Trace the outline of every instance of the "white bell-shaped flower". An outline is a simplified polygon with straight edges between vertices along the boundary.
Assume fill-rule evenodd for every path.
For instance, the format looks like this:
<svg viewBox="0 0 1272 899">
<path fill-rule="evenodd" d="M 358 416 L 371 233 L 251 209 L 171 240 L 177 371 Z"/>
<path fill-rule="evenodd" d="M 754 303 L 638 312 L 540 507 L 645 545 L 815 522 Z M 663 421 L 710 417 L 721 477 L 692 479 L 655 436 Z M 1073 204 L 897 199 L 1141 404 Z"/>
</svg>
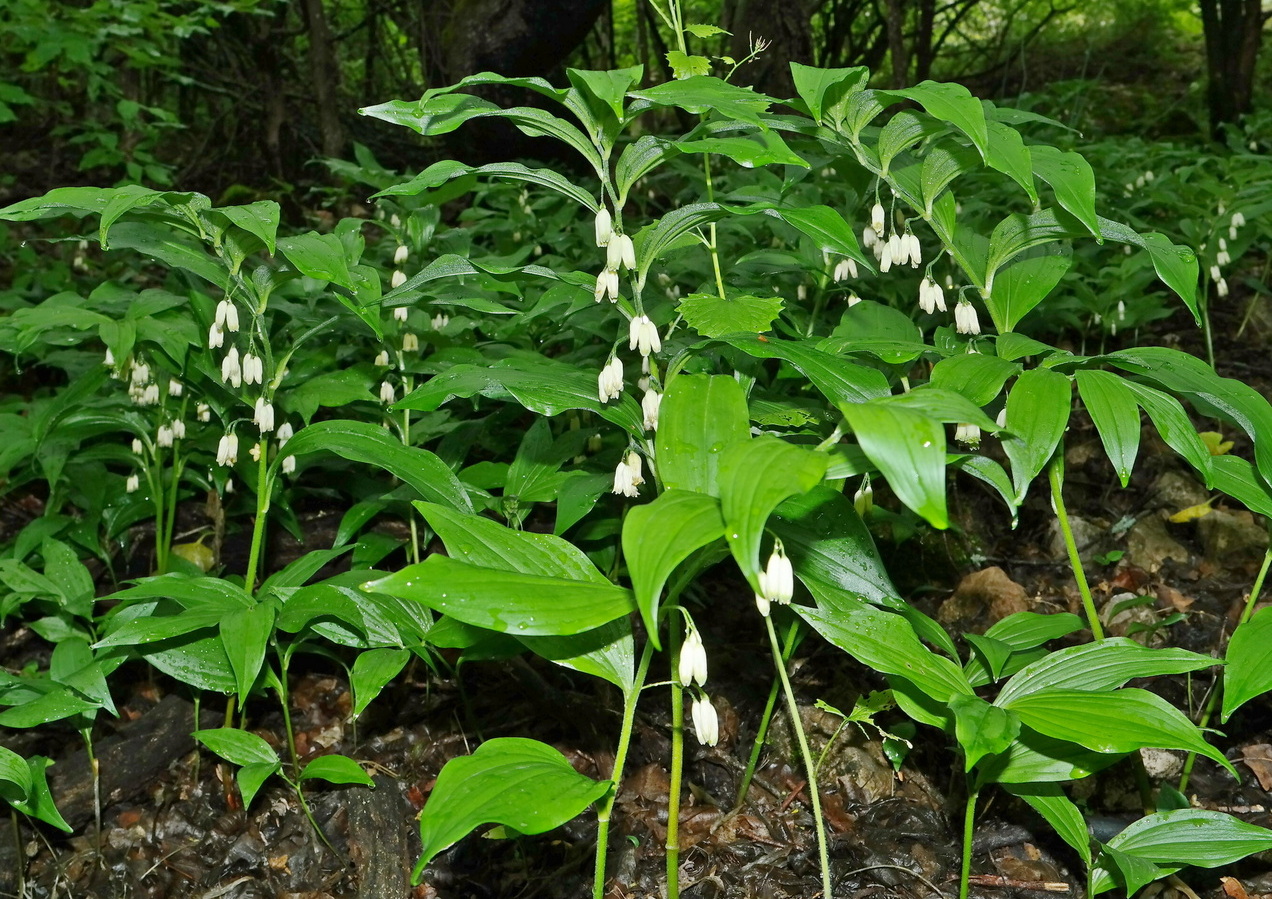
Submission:
<svg viewBox="0 0 1272 899">
<path fill-rule="evenodd" d="M 629 326 L 629 349 L 638 349 L 642 357 L 647 357 L 652 353 L 661 352 L 661 342 L 657 328 L 647 316 L 642 314 L 633 318 Z"/>
<path fill-rule="evenodd" d="M 719 725 L 717 712 L 707 696 L 703 695 L 694 699 L 691 711 L 691 715 L 697 739 L 704 745 L 713 746 L 719 741 Z"/>
<path fill-rule="evenodd" d="M 977 312 L 973 304 L 961 299 L 957 304 L 954 312 L 956 329 L 958 333 L 973 335 L 980 335 L 980 326 Z"/>
<path fill-rule="evenodd" d="M 222 436 L 218 445 L 217 460 L 217 464 L 226 467 L 236 464 L 239 444 L 237 436 L 232 433 L 228 433 Z"/>
<path fill-rule="evenodd" d="M 662 395 L 655 390 L 649 389 L 644 393 L 641 404 L 643 417 L 642 427 L 646 430 L 656 430 L 658 425 L 659 413 Z"/>
<path fill-rule="evenodd" d="M 617 399 L 621 396 L 623 388 L 623 364 L 617 356 L 611 358 L 602 369 L 598 378 L 598 395 L 600 402 L 605 403 L 613 399 Z"/>
<path fill-rule="evenodd" d="M 613 234 L 613 221 L 612 216 L 607 207 L 602 206 L 596 215 L 595 224 L 595 241 L 597 247 L 607 247 L 611 241 Z"/>
<path fill-rule="evenodd" d="M 759 573 L 758 579 L 761 593 L 768 601 L 780 604 L 789 604 L 793 598 L 794 588 L 793 566 L 785 553 L 781 542 L 777 541 L 764 571 Z"/>
<path fill-rule="evenodd" d="M 707 657 L 704 644 L 696 627 L 690 627 L 681 648 L 680 653 L 678 671 L 680 683 L 686 687 L 694 683 L 704 687 L 708 677 L 707 666 Z"/>
</svg>

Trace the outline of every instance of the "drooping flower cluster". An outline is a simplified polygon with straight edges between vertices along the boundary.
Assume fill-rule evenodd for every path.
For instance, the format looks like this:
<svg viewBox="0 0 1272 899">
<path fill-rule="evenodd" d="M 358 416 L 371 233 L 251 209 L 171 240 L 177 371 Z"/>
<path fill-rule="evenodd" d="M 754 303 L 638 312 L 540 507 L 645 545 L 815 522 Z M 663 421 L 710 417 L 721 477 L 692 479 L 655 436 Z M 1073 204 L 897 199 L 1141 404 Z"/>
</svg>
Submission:
<svg viewBox="0 0 1272 899">
<path fill-rule="evenodd" d="M 919 290 L 919 305 L 924 312 L 930 314 L 936 311 L 947 312 L 943 288 L 928 275 L 921 282 Z"/>
<path fill-rule="evenodd" d="M 619 463 L 615 470 L 612 493 L 634 498 L 639 495 L 639 486 L 644 483 L 642 472 L 642 460 L 640 454 L 634 451 L 629 451 Z"/>
<path fill-rule="evenodd" d="M 755 596 L 757 607 L 763 616 L 768 617 L 772 603 L 789 604 L 793 598 L 794 588 L 793 566 L 784 552 L 784 548 L 780 540 L 775 542 L 773 551 L 769 558 L 766 569 L 758 574 L 758 591 Z"/>
</svg>

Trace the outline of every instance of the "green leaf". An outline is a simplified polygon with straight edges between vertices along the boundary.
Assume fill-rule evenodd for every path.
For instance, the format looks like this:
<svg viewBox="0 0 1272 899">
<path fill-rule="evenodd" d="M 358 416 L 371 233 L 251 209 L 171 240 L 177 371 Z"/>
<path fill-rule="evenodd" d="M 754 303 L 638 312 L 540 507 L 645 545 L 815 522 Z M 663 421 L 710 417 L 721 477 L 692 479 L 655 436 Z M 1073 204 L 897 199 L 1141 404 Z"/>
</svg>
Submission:
<svg viewBox="0 0 1272 899">
<path fill-rule="evenodd" d="M 725 447 L 749 437 L 749 420 L 745 398 L 741 386 L 732 377 L 680 374 L 670 380 L 660 405 L 659 424 L 655 437 L 659 474 L 666 489 L 681 489 L 718 496 L 717 477 L 721 454 Z"/>
<path fill-rule="evenodd" d="M 300 430 L 287 443 L 271 464 L 275 471 L 287 456 L 327 451 L 349 460 L 381 467 L 408 484 L 427 500 L 447 504 L 464 511 L 472 511 L 473 505 L 466 489 L 447 465 L 433 453 L 419 448 L 406 446 L 394 438 L 383 428 L 370 423 L 347 420 L 317 422 Z"/>
<path fill-rule="evenodd" d="M 1212 486 L 1243 504 L 1252 511 L 1265 516 L 1272 516 L 1272 490 L 1251 463 L 1239 457 L 1226 454 L 1210 458 L 1213 479 Z"/>
<path fill-rule="evenodd" d="M 67 833 L 73 832 L 73 828 L 66 822 L 57 808 L 47 781 L 47 768 L 54 764 L 52 760 L 41 756 L 35 756 L 26 760 L 30 783 L 30 787 L 25 800 L 12 800 L 11 803 L 18 811 L 49 824 Z"/>
<path fill-rule="evenodd" d="M 917 412 L 880 403 L 841 403 L 839 407 L 866 455 L 880 470 L 899 499 L 935 527 L 942 529 L 948 526 L 945 492 L 945 432 L 941 423 Z"/>
<path fill-rule="evenodd" d="M 0 727 L 23 728 L 36 727 L 83 713 L 93 713 L 101 707 L 100 703 L 84 699 L 66 688 L 58 687 L 35 698 L 0 712 Z"/>
<path fill-rule="evenodd" d="M 849 496 L 827 486 L 818 486 L 801 495 L 793 496 L 779 506 L 769 525 L 782 541 L 796 574 L 802 581 L 815 580 L 883 605 L 898 594 L 879 556 L 870 532 L 857 513 Z"/>
<path fill-rule="evenodd" d="M 1272 689 L 1272 607 L 1265 607 L 1237 627 L 1228 645 L 1226 656 L 1227 665 L 1224 671 L 1222 721 L 1226 722 L 1234 711 L 1250 700 Z"/>
<path fill-rule="evenodd" d="M 29 798 L 33 785 L 30 769 L 25 759 L 10 749 L 0 746 L 0 798 L 11 803 L 24 802 Z"/>
<path fill-rule="evenodd" d="M 1196 324 L 1201 324 L 1198 290 L 1199 264 L 1193 251 L 1186 246 L 1173 244 L 1165 235 L 1155 232 L 1140 234 L 1125 225 L 1101 217 L 1097 220 L 1104 237 L 1109 240 L 1138 246 L 1148 252 L 1158 277 L 1183 300 L 1193 315 Z"/>
<path fill-rule="evenodd" d="M 998 357 L 977 353 L 970 353 L 948 357 L 937 362 L 932 370 L 929 383 L 934 387 L 954 391 L 961 394 L 978 406 L 985 406 L 997 398 L 1007 380 L 1021 371 L 1022 366 Z"/>
<path fill-rule="evenodd" d="M 850 93 L 861 90 L 865 86 L 869 73 L 865 66 L 846 68 L 818 68 L 791 61 L 790 67 L 795 88 L 799 95 L 805 102 L 812 117 L 821 125 L 827 117 L 834 121 L 842 120 L 844 113 L 844 100 Z"/>
<path fill-rule="evenodd" d="M 946 131 L 945 123 L 913 110 L 903 109 L 891 117 L 879 131 L 876 149 L 881 165 L 883 175 L 886 176 L 893 160 L 916 143 L 928 137 Z"/>
<path fill-rule="evenodd" d="M 623 522 L 622 545 L 636 600 L 648 633 L 656 648 L 660 649 L 658 611 L 662 590 L 673 571 L 696 551 L 724 536 L 724 522 L 718 501 L 712 496 L 671 487 L 650 503 L 630 508 Z M 673 384 L 686 378 L 681 375 Z"/>
<path fill-rule="evenodd" d="M 631 623 L 627 618 L 620 618 L 601 626 L 576 635 L 531 637 L 518 635 L 517 640 L 537 655 L 561 666 L 607 680 L 627 694 L 633 689 L 635 675 L 635 654 Z"/>
<path fill-rule="evenodd" d="M 244 704 L 264 662 L 265 653 L 269 640 L 273 636 L 274 608 L 271 603 L 263 602 L 248 609 L 240 609 L 229 614 L 220 623 L 220 635 L 235 676 L 240 706 Z"/>
<path fill-rule="evenodd" d="M 817 205 L 786 207 L 768 207 L 757 203 L 752 209 L 766 215 L 779 218 L 814 241 L 817 248 L 823 252 L 850 257 L 870 271 L 875 270 L 875 259 L 862 252 L 852 227 L 839 211 L 829 206 Z"/>
<path fill-rule="evenodd" d="M 451 759 L 443 768 L 420 817 L 420 834 L 424 851 L 415 871 L 416 881 L 425 866 L 440 853 L 479 826 L 489 823 L 499 824 L 523 834 L 539 834 L 567 822 L 607 794 L 612 786 L 610 782 L 597 782 L 576 772 L 564 756 L 548 745 L 524 738 L 497 738 L 486 741 L 470 756 Z"/>
<path fill-rule="evenodd" d="M 578 203 L 594 214 L 598 209 L 597 202 L 591 193 L 554 170 L 546 167 L 530 168 L 520 163 L 510 162 L 493 163 L 481 166 L 469 166 L 454 160 L 443 160 L 430 166 L 410 181 L 387 188 L 373 195 L 371 199 L 387 196 L 415 196 L 458 178 L 474 175 L 483 175 L 505 180 L 529 183 L 552 190 Z"/>
<path fill-rule="evenodd" d="M 331 283 L 349 290 L 354 290 L 349 270 L 349 263 L 344 245 L 336 234 L 319 234 L 315 230 L 304 234 L 277 240 L 277 247 L 291 264 L 302 274 L 313 279 Z"/>
<path fill-rule="evenodd" d="M 772 338 L 761 340 L 754 336 L 729 336 L 722 340 L 756 358 L 777 358 L 788 362 L 798 370 L 833 404 L 860 403 L 890 395 L 887 378 L 880 370 L 864 366 L 838 355 L 815 348 L 805 341 L 791 341 Z"/>
<path fill-rule="evenodd" d="M 995 274 L 991 292 L 983 298 L 999 332 L 1006 333 L 1014 329 L 1021 319 L 1043 301 L 1059 283 L 1071 266 L 1073 256 L 1065 250 L 1049 249 L 1045 251 L 1036 250 L 1017 258 L 1015 262 Z"/>
<path fill-rule="evenodd" d="M 1038 198 L 1034 182 L 1031 155 L 1017 130 L 1001 122 L 992 120 L 987 121 L 988 151 L 985 157 L 986 165 L 1009 176 L 1024 189 L 1033 205 L 1038 206 Z"/>
<path fill-rule="evenodd" d="M 1022 502 L 1030 484 L 1049 462 L 1067 427 L 1071 403 L 1071 385 L 1068 378 L 1057 372 L 1045 369 L 1032 369 L 1022 373 L 1009 393 L 1006 408 L 1006 426 L 1013 436 L 1003 442 L 1003 448 L 1010 461 L 1016 504 Z"/>
<path fill-rule="evenodd" d="M 687 54 L 679 50 L 668 50 L 665 56 L 675 79 L 684 79 L 695 76 L 708 76 L 710 71 L 710 61 L 708 57 Z"/>
<path fill-rule="evenodd" d="M 713 338 L 738 332 L 766 332 L 783 311 L 783 300 L 778 297 L 760 297 L 748 295 L 734 295 L 723 298 L 711 293 L 691 293 L 679 302 L 678 310 L 688 324 L 704 337 Z"/>
<path fill-rule="evenodd" d="M 962 174 L 979 169 L 981 165 L 981 159 L 974 151 L 952 140 L 939 141 L 924 157 L 920 177 L 924 206 L 930 218 L 936 200 L 949 184 Z"/>
<path fill-rule="evenodd" d="M 725 34 L 730 34 L 732 33 L 717 26 L 708 24 L 689 24 L 684 26 L 685 31 L 699 38 L 705 39 L 716 35 Z"/>
<path fill-rule="evenodd" d="M 709 153 L 724 156 L 743 168 L 752 168 L 765 165 L 792 165 L 808 169 L 809 165 L 802 157 L 795 154 L 776 131 L 756 129 L 745 134 L 737 136 L 710 136 L 678 141 L 677 146 L 683 153 Z"/>
<path fill-rule="evenodd" d="M 1171 674 L 1181 674 L 1214 666 L 1216 662 L 1210 657 L 1175 648 L 1149 649 L 1127 638 L 1110 638 L 1058 650 L 1029 665 L 1013 677 L 999 694 L 995 704 L 1004 705 L 1018 698 L 1038 691 L 1052 689 L 1062 690 L 1103 691 L 1116 689 L 1134 678 Z"/>
<path fill-rule="evenodd" d="M 751 89 L 737 86 L 699 72 L 691 77 L 680 78 L 649 88 L 629 92 L 630 96 L 648 101 L 656 106 L 676 106 L 696 115 L 703 115 L 713 112 L 726 118 L 747 122 L 761 128 L 766 127 L 759 116 L 774 100 Z"/>
<path fill-rule="evenodd" d="M 1021 725 L 1019 718 L 1011 712 L 994 706 L 976 696 L 959 694 L 951 699 L 950 706 L 955 718 L 955 736 L 964 754 L 965 770 L 970 771 L 984 756 L 997 754 L 1005 750 L 1018 735 Z"/>
<path fill-rule="evenodd" d="M 271 763 L 260 762 L 247 764 L 238 769 L 236 777 L 242 797 L 244 808 L 249 808 L 253 800 L 266 780 L 274 774 L 281 771 L 281 762 L 277 760 Z"/>
<path fill-rule="evenodd" d="M 436 555 L 391 575 L 364 584 L 365 590 L 415 601 L 466 623 L 515 636 L 552 636 L 577 634 L 598 627 L 633 611 L 635 607 L 631 592 L 614 585 L 483 568 Z"/>
<path fill-rule="evenodd" d="M 1181 712 L 1157 695 L 1144 690 L 1127 688 L 1106 692 L 1050 688 L 995 703 L 1016 713 L 1022 723 L 1039 732 L 1058 739 L 1076 743 L 1097 752 L 1108 753 L 1127 753 L 1144 748 L 1180 749 L 1206 756 L 1237 776 L 1235 769 L 1217 749 L 1206 742 L 1198 728 Z"/>
<path fill-rule="evenodd" d="M 981 101 L 975 98 L 965 86 L 954 83 L 940 83 L 928 80 L 909 88 L 898 90 L 874 91 L 877 97 L 889 102 L 896 102 L 907 98 L 919 104 L 931 115 L 949 123 L 964 133 L 976 147 L 983 159 L 988 153 L 988 138 L 985 112 Z"/>
<path fill-rule="evenodd" d="M 1057 241 L 1087 236 L 1087 229 L 1079 220 L 1063 210 L 1045 208 L 1028 215 L 1015 212 L 1003 218 L 995 228 L 991 236 L 987 255 L 984 282 L 992 296 L 997 271 L 1019 254 L 1032 248 Z"/>
<path fill-rule="evenodd" d="M 677 143 L 652 135 L 643 135 L 624 147 L 614 167 L 614 180 L 620 199 L 624 201 L 638 180 L 663 163 L 679 154 L 679 148 Z"/>
<path fill-rule="evenodd" d="M 218 728 L 194 731 L 193 736 L 210 750 L 233 764 L 244 766 L 255 764 L 270 765 L 280 765 L 278 753 L 261 737 L 253 733 L 233 728 Z"/>
<path fill-rule="evenodd" d="M 916 685 L 927 696 L 941 704 L 948 704 L 957 696 L 972 696 L 972 689 L 957 664 L 933 652 L 921 643 L 912 626 L 902 616 L 841 595 L 832 599 L 834 611 L 821 608 L 819 595 L 826 592 L 815 582 L 809 585 L 814 597 L 819 599 L 819 607 L 794 606 L 795 611 L 828 641 L 844 650 L 865 665 L 887 675 L 898 676 Z"/>
<path fill-rule="evenodd" d="M 1119 754 L 1098 753 L 1073 743 L 1054 739 L 1022 726 L 1019 738 L 1003 753 L 983 761 L 975 775 L 979 783 L 1021 784 L 1031 787 L 1037 784 L 1063 782 L 1081 779 L 1110 766 L 1122 758 Z"/>
<path fill-rule="evenodd" d="M 825 475 L 829 460 L 825 454 L 784 442 L 776 437 L 764 436 L 732 443 L 724 448 L 719 463 L 720 508 L 724 519 L 726 542 L 743 573 L 758 593 L 758 575 L 762 567 L 759 557 L 761 541 L 769 516 L 781 502 L 791 496 L 807 492 L 820 483 Z"/>
<path fill-rule="evenodd" d="M 365 651 L 358 654 L 350 671 L 350 682 L 355 701 L 351 713 L 351 718 L 356 720 L 366 708 L 380 693 L 389 682 L 399 674 L 412 655 L 407 650 L 392 648 L 380 648 Z"/>
<path fill-rule="evenodd" d="M 1141 426 L 1139 409 L 1134 393 L 1124 385 L 1123 379 L 1107 372 L 1095 370 L 1079 370 L 1075 376 L 1080 396 L 1099 434 L 1107 455 L 1123 487 L 1127 486 L 1138 452 Z"/>
<path fill-rule="evenodd" d="M 1176 870 L 1185 865 L 1211 868 L 1233 863 L 1243 858 L 1272 848 L 1272 831 L 1240 820 L 1225 813 L 1200 809 L 1183 809 L 1156 813 L 1135 821 L 1108 842 L 1108 846 L 1125 854 Z M 1092 893 L 1098 893 L 1113 888 L 1115 883 L 1107 864 L 1102 858 L 1094 874 Z"/>
<path fill-rule="evenodd" d="M 640 82 L 644 71 L 640 65 L 627 68 L 610 70 L 593 70 L 567 69 L 567 76 L 572 84 L 580 91 L 598 100 L 612 111 L 616 119 L 621 121 L 624 116 L 624 104 L 625 94 L 632 85 Z"/>
<path fill-rule="evenodd" d="M 275 252 L 275 239 L 280 220 L 280 205 L 274 200 L 263 200 L 244 205 L 219 207 L 211 211 L 221 214 L 236 226 L 258 237 L 266 247 L 272 256 Z"/>
<path fill-rule="evenodd" d="M 1201 476 L 1207 487 L 1211 487 L 1214 467 L 1214 459 L 1200 437 L 1179 400 L 1161 391 L 1147 385 L 1124 379 L 1122 384 L 1133 393 L 1137 401 L 1147 414 L 1163 440 L 1173 449 L 1186 459 Z"/>
<path fill-rule="evenodd" d="M 1076 805 L 1068 799 L 1058 784 L 1039 783 L 1006 785 L 1007 790 L 1025 801 L 1047 821 L 1061 838 L 1073 848 L 1088 867 L 1092 863 L 1091 837 L 1088 831 L 1085 819 Z"/>
<path fill-rule="evenodd" d="M 172 229 L 149 222 L 129 222 L 118 223 L 112 230 L 112 250 L 132 249 L 174 268 L 191 273 L 226 291 L 231 289 L 227 271 L 218 261 L 209 256 L 202 244 L 186 239 L 184 235 L 174 234 Z"/>
<path fill-rule="evenodd" d="M 1047 144 L 1037 144 L 1029 148 L 1033 170 L 1038 177 L 1050 185 L 1060 205 L 1082 222 L 1097 240 L 1102 239 L 1098 217 L 1095 210 L 1095 182 L 1094 173 L 1089 164 L 1080 154 L 1070 151 L 1063 151 Z"/>
<path fill-rule="evenodd" d="M 577 367 L 538 356 L 534 358 L 520 357 L 504 360 L 489 367 L 459 364 L 434 377 L 401 400 L 394 408 L 432 411 L 454 397 L 470 397 L 478 394 L 497 399 L 510 399 L 537 414 L 551 416 L 573 409 L 588 410 L 634 434 L 643 434 L 643 418 L 639 405 L 628 395 L 604 404 L 598 399 L 596 372 L 585 373 Z"/>
<path fill-rule="evenodd" d="M 320 779 L 335 784 L 356 784 L 374 788 L 374 781 L 355 760 L 342 755 L 326 755 L 314 759 L 307 764 L 300 774 L 298 780 Z"/>
</svg>

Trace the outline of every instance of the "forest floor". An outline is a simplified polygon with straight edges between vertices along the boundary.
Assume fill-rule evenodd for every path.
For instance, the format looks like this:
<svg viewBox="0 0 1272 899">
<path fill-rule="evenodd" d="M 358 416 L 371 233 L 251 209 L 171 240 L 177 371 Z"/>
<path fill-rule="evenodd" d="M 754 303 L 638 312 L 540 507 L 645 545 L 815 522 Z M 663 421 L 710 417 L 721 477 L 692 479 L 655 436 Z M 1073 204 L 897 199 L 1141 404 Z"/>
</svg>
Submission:
<svg viewBox="0 0 1272 899">
<path fill-rule="evenodd" d="M 71 730 L 7 731 L 2 740 L 20 752 L 51 755 L 53 789 L 75 835 L 0 822 L 0 896 L 18 896 L 18 870 L 25 872 L 25 897 L 299 898 L 304 897 L 584 899 L 590 892 L 596 823 L 586 815 L 546 835 L 509 840 L 466 838 L 433 862 L 419 887 L 408 882 L 420 846 L 415 820 L 444 762 L 495 736 L 530 736 L 557 746 L 583 774 L 609 776 L 621 705 L 612 687 L 535 660 L 461 665 L 457 676 L 438 676 L 422 664 L 410 668 L 350 726 L 350 694 L 341 667 L 326 659 L 298 656 L 292 686 L 293 724 L 301 760 L 328 752 L 347 753 L 375 775 L 376 788 L 318 786 L 307 794 L 324 843 L 288 788 L 276 779 L 244 811 L 229 767 L 194 749 L 196 709 L 188 693 L 139 664 L 115 674 L 120 719 L 99 718 L 94 744 L 100 765 L 101 829 L 95 823 L 91 768 L 78 735 Z M 1246 511 L 1221 500 L 1195 520 L 1172 524 L 1168 516 L 1209 499 L 1204 488 L 1148 429 L 1130 488 L 1120 490 L 1094 430 L 1077 423 L 1067 435 L 1067 500 L 1097 602 L 1103 608 L 1136 594 L 1150 599 L 1110 619 L 1109 633 L 1220 655 L 1267 547 L 1267 530 Z M 740 807 L 736 795 L 773 674 L 748 590 L 722 568 L 710 606 L 698 614 L 711 664 L 710 694 L 720 713 L 720 744 L 707 748 L 686 736 L 686 781 L 680 821 L 682 895 L 689 899 L 816 899 L 821 892 L 807 788 L 784 715 L 776 715 L 757 775 Z M 836 897 L 956 896 L 964 793 L 960 762 L 941 733 L 922 728 L 899 770 L 884 755 L 879 732 L 848 726 L 814 701 L 849 710 L 858 696 L 887 685 L 834 648 L 809 638 L 796 654 L 793 679 L 815 756 L 830 743 L 820 774 Z M 956 479 L 949 490 L 954 528 L 880 546 L 901 593 L 956 633 L 981 632 L 1004 615 L 1023 610 L 1081 612 L 1078 597 L 1044 492 L 1034 490 L 1014 530 L 1001 503 L 970 480 Z M 611 832 L 609 899 L 660 897 L 664 881 L 670 714 L 655 688 L 641 707 Z M 1020 803 L 991 790 L 976 821 L 973 894 L 1006 898 L 1081 897 L 1083 878 L 1076 856 Z M 1258 700 L 1239 712 L 1215 741 L 1243 774 L 1239 784 L 1208 760 L 1198 760 L 1187 791 L 1194 804 L 1272 826 L 1272 716 Z M 1115 831 L 1143 811 L 1134 766 L 1123 764 L 1074 785 L 1072 793 L 1096 827 Z M 1272 317 L 1259 314 L 1238 340 L 1236 304 L 1231 318 L 1216 316 L 1221 372 L 1268 392 L 1272 379 L 1266 352 Z M 1187 872 L 1162 887 L 1188 899 L 1239 899 L 1272 891 L 1269 865 L 1257 857 L 1229 870 Z M 42 642 L 18 624 L 0 633 L 0 655 L 8 666 L 41 660 Z M 1152 686 L 1187 711 L 1200 708 L 1211 677 L 1156 680 Z M 283 716 L 264 701 L 251 707 L 251 730 L 284 748 Z M 1177 317 L 1143 340 L 1201 352 L 1198 334 Z M 1177 783 L 1182 753 L 1149 752 L 1143 768 L 1151 782 Z M 209 697 L 197 713 L 201 727 L 220 726 L 224 712 Z M 315 519 L 314 549 L 330 532 Z M 885 726 L 904 720 L 894 711 L 879 718 Z"/>
</svg>

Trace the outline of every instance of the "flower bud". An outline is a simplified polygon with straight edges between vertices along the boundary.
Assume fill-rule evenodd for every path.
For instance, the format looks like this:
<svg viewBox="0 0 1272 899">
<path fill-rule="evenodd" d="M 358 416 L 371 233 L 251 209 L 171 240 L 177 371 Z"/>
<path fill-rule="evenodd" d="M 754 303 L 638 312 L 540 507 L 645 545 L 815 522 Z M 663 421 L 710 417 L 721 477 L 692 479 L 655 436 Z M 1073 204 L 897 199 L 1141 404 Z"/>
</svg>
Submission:
<svg viewBox="0 0 1272 899">
<path fill-rule="evenodd" d="M 870 514 L 873 508 L 873 490 L 868 473 L 863 478 L 861 483 L 854 494 L 853 499 L 854 508 L 860 517 L 865 518 Z"/>
<path fill-rule="evenodd" d="M 403 245 L 399 245 L 394 252 L 393 263 L 396 266 L 400 266 L 406 262 L 409 256 L 409 250 L 407 246 Z"/>
<path fill-rule="evenodd" d="M 767 600 L 781 604 L 789 604 L 793 598 L 794 588 L 793 566 L 785 553 L 781 542 L 777 541 L 768 561 L 766 570 L 759 574 L 760 591 Z"/>
<path fill-rule="evenodd" d="M 612 399 L 618 399 L 621 395 L 623 388 L 623 364 L 617 356 L 611 358 L 601 371 L 598 380 L 598 394 L 600 402 L 605 403 Z"/>
<path fill-rule="evenodd" d="M 405 306 L 398 306 L 393 309 L 393 319 L 399 322 L 406 322 L 408 317 L 408 308 Z"/>
<path fill-rule="evenodd" d="M 880 202 L 876 202 L 871 209 L 871 223 L 870 227 L 878 234 L 884 233 L 885 229 L 885 211 L 883 206 Z"/>
<path fill-rule="evenodd" d="M 645 391 L 642 401 L 643 428 L 647 430 L 657 430 L 658 420 L 662 395 L 653 389 Z"/>
<path fill-rule="evenodd" d="M 126 480 L 126 492 L 131 493 L 135 492 L 140 488 L 139 475 L 136 473 L 131 473 Z"/>
<path fill-rule="evenodd" d="M 403 285 L 407 279 L 405 273 L 399 269 L 394 271 L 391 277 L 390 284 L 391 289 L 395 290 Z"/>
<path fill-rule="evenodd" d="M 379 393 L 379 397 L 381 402 L 386 405 L 390 405 L 395 402 L 395 388 L 389 381 L 385 380 L 380 386 Z"/>
<path fill-rule="evenodd" d="M 595 241 L 597 247 L 607 247 L 613 236 L 613 220 L 608 208 L 602 206 L 596 215 L 595 224 Z"/>
</svg>

